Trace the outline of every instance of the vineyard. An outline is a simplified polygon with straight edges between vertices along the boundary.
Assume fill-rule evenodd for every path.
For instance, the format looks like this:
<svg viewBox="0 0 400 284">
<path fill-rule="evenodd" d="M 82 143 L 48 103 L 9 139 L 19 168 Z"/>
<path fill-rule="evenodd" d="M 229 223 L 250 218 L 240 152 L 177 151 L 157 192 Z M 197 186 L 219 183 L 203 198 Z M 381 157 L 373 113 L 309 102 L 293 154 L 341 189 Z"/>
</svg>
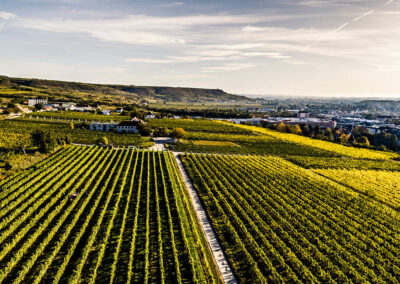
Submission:
<svg viewBox="0 0 400 284">
<path fill-rule="evenodd" d="M 137 134 L 121 134 L 109 132 L 106 133 L 83 129 L 79 129 L 78 127 L 71 129 L 70 124 L 65 122 L 36 120 L 24 119 L 15 119 L 11 120 L 4 120 L 0 121 L 0 148 L 6 148 L 21 147 L 22 145 L 29 146 L 30 144 L 30 134 L 32 131 L 39 130 L 48 131 L 52 133 L 55 138 L 64 137 L 68 135 L 71 137 L 74 143 L 87 144 L 94 144 L 103 137 L 107 137 L 110 143 L 121 146 L 128 146 L 133 145 L 141 147 L 149 147 L 154 144 L 149 137 L 143 137 Z"/>
<path fill-rule="evenodd" d="M 400 209 L 400 173 L 396 172 L 373 170 L 351 170 L 329 169 L 316 169 L 314 171 L 341 184 L 349 187 L 357 191 L 364 193 L 368 196 L 389 205 L 396 209 Z"/>
<path fill-rule="evenodd" d="M 181 157 L 190 177 L 194 184 L 236 276 L 241 283 L 263 283 L 267 282 L 280 283 L 293 283 L 297 282 L 314 283 L 400 283 L 400 221 L 398 213 L 367 197 L 317 174 L 277 157 L 212 155 L 186 154 Z"/>
<path fill-rule="evenodd" d="M 252 135 L 252 131 L 244 129 L 237 128 L 232 125 L 228 124 L 222 124 L 214 121 L 202 119 L 198 119 L 194 120 L 190 119 L 153 119 L 148 122 L 151 127 L 159 127 L 174 128 L 178 127 L 183 128 L 188 132 L 200 132 L 213 133 L 236 134 L 248 134 Z"/>
<path fill-rule="evenodd" d="M 106 149 L 95 147 L 75 147 L 64 148 L 22 173 L 0 182 L 0 283 L 106 283 L 165 283 L 214 283 L 220 281 L 208 247 L 199 225 L 187 192 L 184 187 L 174 159 L 169 152 L 136 151 L 123 149 Z"/>
<path fill-rule="evenodd" d="M 113 121 L 117 122 L 125 120 L 129 120 L 132 119 L 128 116 L 116 115 L 109 116 L 100 114 L 87 113 L 72 111 L 59 111 L 55 112 L 34 112 L 26 115 L 27 118 L 36 119 L 36 118 L 58 120 L 65 120 L 78 122 L 78 121 L 82 122 L 87 121 L 85 122 L 97 121 L 108 122 Z"/>
<path fill-rule="evenodd" d="M 400 171 L 400 162 L 396 161 L 388 160 L 378 160 L 358 159 L 354 159 L 346 157 L 320 157 L 298 156 L 288 156 L 287 159 L 292 162 L 302 167 L 309 169 L 351 169 L 374 170 L 381 170 L 396 171 Z"/>
<path fill-rule="evenodd" d="M 307 137 L 294 134 L 287 133 L 283 133 L 276 131 L 271 130 L 264 128 L 244 125 L 234 124 L 235 127 L 245 130 L 257 132 L 279 140 L 283 142 L 294 143 L 299 145 L 306 146 L 331 152 L 337 155 L 346 156 L 356 158 L 370 159 L 381 160 L 389 160 L 395 158 L 399 158 L 399 155 L 395 153 L 374 151 L 367 149 L 348 147 L 330 142 L 314 139 Z M 226 125 L 231 125 L 231 124 L 223 122 L 219 123 Z"/>
</svg>

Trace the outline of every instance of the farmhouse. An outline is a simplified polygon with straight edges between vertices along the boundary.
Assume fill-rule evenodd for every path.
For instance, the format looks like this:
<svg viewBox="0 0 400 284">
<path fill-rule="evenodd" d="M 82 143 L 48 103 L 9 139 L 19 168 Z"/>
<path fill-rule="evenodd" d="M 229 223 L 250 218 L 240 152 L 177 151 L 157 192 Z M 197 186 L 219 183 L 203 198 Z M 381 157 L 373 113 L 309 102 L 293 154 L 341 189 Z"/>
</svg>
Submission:
<svg viewBox="0 0 400 284">
<path fill-rule="evenodd" d="M 90 126 L 90 130 L 94 130 L 102 132 L 108 132 L 112 129 L 113 129 L 118 125 L 115 123 L 101 123 L 97 122 L 95 123 L 91 123 Z"/>
<path fill-rule="evenodd" d="M 117 123 L 107 122 L 99 122 L 91 123 L 90 126 L 90 130 L 94 130 L 104 132 L 108 132 L 114 129 L 118 133 L 132 133 L 136 134 L 139 133 L 138 126 L 140 124 L 144 124 L 146 123 L 136 117 L 129 121 L 123 121 L 118 124 Z"/>
<path fill-rule="evenodd" d="M 132 133 L 136 134 L 139 133 L 138 126 L 141 123 L 138 121 L 123 121 L 117 125 L 116 128 L 117 133 Z"/>
<path fill-rule="evenodd" d="M 156 116 L 153 112 L 150 112 L 146 113 L 146 114 L 144 118 L 147 119 L 155 119 L 156 117 Z"/>
<path fill-rule="evenodd" d="M 47 104 L 48 102 L 48 100 L 46 99 L 40 99 L 32 98 L 28 98 L 28 106 L 35 106 L 37 104 Z"/>
</svg>

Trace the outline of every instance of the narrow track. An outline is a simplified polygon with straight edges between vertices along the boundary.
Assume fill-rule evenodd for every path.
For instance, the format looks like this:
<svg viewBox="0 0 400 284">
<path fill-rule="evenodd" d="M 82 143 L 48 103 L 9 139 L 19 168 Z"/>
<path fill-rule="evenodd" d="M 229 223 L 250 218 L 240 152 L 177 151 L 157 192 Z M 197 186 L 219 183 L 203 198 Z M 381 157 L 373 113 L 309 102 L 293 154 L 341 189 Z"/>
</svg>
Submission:
<svg viewBox="0 0 400 284">
<path fill-rule="evenodd" d="M 225 283 L 233 284 L 237 283 L 236 279 L 224 254 L 220 244 L 218 240 L 210 222 L 202 205 L 199 197 L 183 165 L 178 152 L 172 152 L 176 160 L 184 181 L 187 187 L 195 210 L 205 235 L 213 254 L 219 270 Z"/>
</svg>

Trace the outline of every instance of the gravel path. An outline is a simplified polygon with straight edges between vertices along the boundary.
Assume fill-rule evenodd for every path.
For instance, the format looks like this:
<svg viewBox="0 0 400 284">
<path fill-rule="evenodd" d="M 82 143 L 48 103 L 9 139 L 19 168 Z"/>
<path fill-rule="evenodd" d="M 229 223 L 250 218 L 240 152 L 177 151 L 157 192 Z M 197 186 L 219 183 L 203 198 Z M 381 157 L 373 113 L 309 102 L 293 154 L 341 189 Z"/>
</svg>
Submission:
<svg viewBox="0 0 400 284">
<path fill-rule="evenodd" d="M 183 177 L 185 183 L 187 187 L 195 210 L 197 214 L 199 220 L 215 259 L 222 276 L 225 283 L 233 284 L 237 283 L 229 264 L 226 259 L 215 233 L 209 220 L 202 205 L 199 197 L 187 173 L 177 152 L 173 152 L 173 153 L 178 165 L 178 167 Z"/>
</svg>

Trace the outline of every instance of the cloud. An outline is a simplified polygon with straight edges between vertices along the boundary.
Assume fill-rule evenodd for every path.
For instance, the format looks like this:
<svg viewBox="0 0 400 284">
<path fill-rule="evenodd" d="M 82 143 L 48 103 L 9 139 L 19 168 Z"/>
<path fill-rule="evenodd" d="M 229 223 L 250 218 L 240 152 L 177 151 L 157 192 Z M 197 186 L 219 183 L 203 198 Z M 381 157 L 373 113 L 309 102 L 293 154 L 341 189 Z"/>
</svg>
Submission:
<svg viewBox="0 0 400 284">
<path fill-rule="evenodd" d="M 364 0 L 299 0 L 295 1 L 292 1 L 288 3 L 292 5 L 304 6 L 314 8 L 323 8 L 334 7 L 349 6 L 353 6 L 360 3 L 364 2 Z"/>
<path fill-rule="evenodd" d="M 204 26 L 214 26 L 237 25 L 245 23 L 254 23 L 262 21 L 264 17 L 251 15 L 200 15 L 177 17 L 155 17 L 143 15 L 132 15 L 124 18 L 104 19 L 62 19 L 52 18 L 48 19 L 44 18 L 25 18 L 14 21 L 14 25 L 19 27 L 51 32 L 78 34 L 87 34 L 94 38 L 109 41 L 131 44 L 184 44 L 188 41 L 184 37 L 190 35 L 189 31 L 193 32 L 194 29 L 199 29 Z"/>
<path fill-rule="evenodd" d="M 224 58 L 222 57 L 212 57 L 214 56 L 207 57 L 197 56 L 193 55 L 191 56 L 166 56 L 168 57 L 162 59 L 144 58 L 129 58 L 126 60 L 127 62 L 148 63 L 160 64 L 177 63 L 190 63 L 206 61 L 215 61 L 224 60 Z"/>
<path fill-rule="evenodd" d="M 172 2 L 170 3 L 158 5 L 161 7 L 171 8 L 176 7 L 180 7 L 184 5 L 184 2 Z"/>
<path fill-rule="evenodd" d="M 16 14 L 11 13 L 2 11 L 0 11 L 0 19 L 7 19 L 5 20 L 11 19 L 16 17 Z"/>
<path fill-rule="evenodd" d="M 209 67 L 205 67 L 201 70 L 206 73 L 211 73 L 229 71 L 235 71 L 252 68 L 258 66 L 255 64 L 227 64 L 225 65 Z"/>
</svg>

